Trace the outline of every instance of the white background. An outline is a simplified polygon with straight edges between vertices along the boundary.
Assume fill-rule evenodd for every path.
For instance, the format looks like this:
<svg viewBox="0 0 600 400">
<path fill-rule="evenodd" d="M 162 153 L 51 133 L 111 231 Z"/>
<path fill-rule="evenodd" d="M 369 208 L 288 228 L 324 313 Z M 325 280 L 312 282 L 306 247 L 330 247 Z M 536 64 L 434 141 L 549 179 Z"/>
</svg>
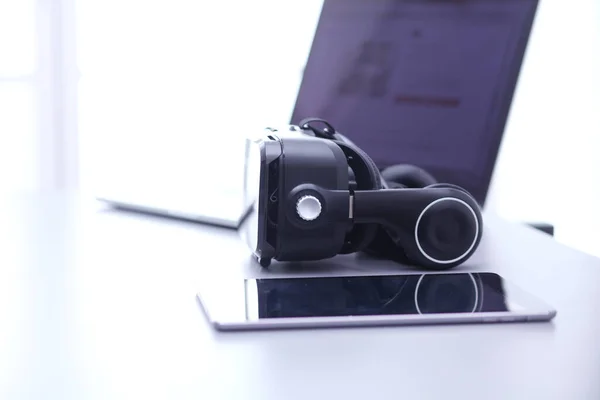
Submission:
<svg viewBox="0 0 600 400">
<path fill-rule="evenodd" d="M 31 190 L 81 186 L 85 191 L 107 176 L 119 174 L 122 181 L 133 187 L 144 184 L 131 171 L 143 167 L 147 177 L 145 184 L 171 181 L 175 171 L 189 171 L 179 175 L 178 184 L 202 185 L 208 189 L 224 182 L 235 185 L 241 173 L 241 147 L 222 142 L 241 137 L 245 131 L 288 121 L 322 2 L 318 0 L 279 1 L 269 0 L 219 2 L 112 0 L 75 0 L 75 10 L 69 1 L 0 0 L 0 185 L 2 191 Z M 540 220 L 555 223 L 560 242 L 600 255 L 596 232 L 600 231 L 600 99 L 600 3 L 596 0 L 542 0 L 509 120 L 487 207 L 507 218 L 524 221 Z M 130 175 L 115 168 L 124 162 L 130 166 Z"/>
<path fill-rule="evenodd" d="M 74 187 L 78 182 L 78 171 L 77 108 L 75 87 L 77 80 L 76 61 L 74 51 L 75 44 L 74 19 L 74 0 L 0 0 L 0 192 L 51 190 Z"/>
<path fill-rule="evenodd" d="M 539 9 L 495 172 L 489 206 L 505 217 L 517 220 L 541 220 L 554 223 L 557 229 L 556 236 L 559 241 L 600 256 L 600 94 L 600 2 L 596 0 L 575 0 L 567 2 L 542 0 Z"/>
<path fill-rule="evenodd" d="M 36 122 L 34 117 L 36 113 L 35 79 L 36 65 L 36 31 L 35 8 L 33 0 L 18 0 L 14 1 L 0 0 L 0 184 L 0 192 L 16 189 L 30 189 L 37 185 L 36 174 Z"/>
</svg>

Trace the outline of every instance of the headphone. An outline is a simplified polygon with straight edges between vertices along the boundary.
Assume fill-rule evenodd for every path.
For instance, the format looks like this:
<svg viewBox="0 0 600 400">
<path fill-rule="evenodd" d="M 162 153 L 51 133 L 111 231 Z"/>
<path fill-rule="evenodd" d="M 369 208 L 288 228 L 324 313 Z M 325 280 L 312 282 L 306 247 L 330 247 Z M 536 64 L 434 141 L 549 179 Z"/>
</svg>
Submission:
<svg viewBox="0 0 600 400">
<path fill-rule="evenodd" d="M 325 259 L 336 255 L 362 252 L 372 256 L 432 270 L 445 270 L 459 265 L 471 257 L 480 243 L 483 227 L 481 212 L 477 202 L 466 190 L 453 184 L 439 183 L 427 171 L 412 165 L 395 165 L 380 171 L 372 159 L 361 149 L 326 121 L 318 118 L 308 118 L 281 131 L 268 127 L 266 135 L 255 141 L 248 140 L 246 149 L 245 188 L 246 199 L 253 205 L 253 211 L 242 226 L 242 232 L 261 266 L 268 267 L 273 259 L 280 261 L 304 261 Z"/>
</svg>

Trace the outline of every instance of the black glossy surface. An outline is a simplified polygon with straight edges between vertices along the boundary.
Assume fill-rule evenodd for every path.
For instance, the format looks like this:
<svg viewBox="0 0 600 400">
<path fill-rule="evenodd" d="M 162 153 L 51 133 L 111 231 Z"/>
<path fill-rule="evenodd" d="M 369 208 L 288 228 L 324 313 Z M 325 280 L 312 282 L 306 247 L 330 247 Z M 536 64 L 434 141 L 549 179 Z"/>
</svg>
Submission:
<svg viewBox="0 0 600 400">
<path fill-rule="evenodd" d="M 511 311 L 507 304 L 519 304 L 522 308 L 526 307 L 517 296 L 506 302 L 502 278 L 494 273 L 458 274 L 443 274 L 343 277 L 280 279 L 263 279 L 247 281 L 247 285 L 257 285 L 256 298 L 246 298 L 248 302 L 258 303 L 258 318 L 330 317 L 349 316 L 402 315 L 433 313 L 470 313 Z"/>
</svg>

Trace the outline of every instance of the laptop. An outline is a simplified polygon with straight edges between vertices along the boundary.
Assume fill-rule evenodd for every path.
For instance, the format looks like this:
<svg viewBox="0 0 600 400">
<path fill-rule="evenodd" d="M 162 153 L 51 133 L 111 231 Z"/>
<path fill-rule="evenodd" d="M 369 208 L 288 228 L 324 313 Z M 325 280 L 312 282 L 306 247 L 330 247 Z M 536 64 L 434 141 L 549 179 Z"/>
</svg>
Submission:
<svg viewBox="0 0 600 400">
<path fill-rule="evenodd" d="M 324 118 L 369 154 L 380 168 L 399 163 L 413 164 L 428 170 L 440 181 L 460 185 L 469 191 L 482 206 L 485 202 L 537 7 L 539 0 L 324 0 L 323 5 L 292 116 L 292 124 L 306 117 Z"/>
<path fill-rule="evenodd" d="M 118 210 L 142 213 L 192 222 L 207 224 L 234 229 L 238 229 L 244 218 L 250 210 L 240 202 L 240 196 L 224 191 L 208 196 L 202 193 L 193 193 L 188 190 L 184 190 L 177 192 L 169 192 L 156 190 L 135 193 L 128 196 L 122 191 L 112 194 L 106 191 L 104 196 L 97 196 L 98 200 L 105 203 Z"/>
<path fill-rule="evenodd" d="M 178 137 L 172 134 L 153 138 L 148 136 L 139 138 L 143 146 L 124 145 L 122 136 L 119 140 L 104 140 L 106 151 L 100 150 L 99 154 L 111 154 L 110 162 L 104 162 L 95 177 L 91 190 L 96 199 L 115 209 L 166 217 L 198 223 L 209 224 L 236 230 L 250 210 L 250 206 L 243 197 L 243 162 L 244 148 L 229 143 L 222 163 L 215 165 L 206 162 L 203 152 L 214 151 L 210 148 L 202 150 L 202 143 L 195 143 L 182 135 Z M 131 134 L 126 138 L 133 141 L 135 134 Z M 137 149 L 134 155 L 130 153 L 131 148 Z"/>
</svg>

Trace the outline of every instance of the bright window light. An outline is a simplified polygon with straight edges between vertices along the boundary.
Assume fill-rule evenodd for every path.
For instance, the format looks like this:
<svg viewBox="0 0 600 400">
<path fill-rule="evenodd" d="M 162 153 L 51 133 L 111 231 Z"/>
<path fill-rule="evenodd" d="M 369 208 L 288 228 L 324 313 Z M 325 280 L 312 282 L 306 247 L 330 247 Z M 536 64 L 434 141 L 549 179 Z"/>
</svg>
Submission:
<svg viewBox="0 0 600 400">
<path fill-rule="evenodd" d="M 33 0 L 0 0 L 0 79 L 25 76 L 33 74 L 35 69 L 35 8 Z"/>
<path fill-rule="evenodd" d="M 34 190 L 37 184 L 37 159 L 35 135 L 35 108 L 32 84 L 19 82 L 0 82 L 0 192 L 25 191 Z"/>
</svg>

